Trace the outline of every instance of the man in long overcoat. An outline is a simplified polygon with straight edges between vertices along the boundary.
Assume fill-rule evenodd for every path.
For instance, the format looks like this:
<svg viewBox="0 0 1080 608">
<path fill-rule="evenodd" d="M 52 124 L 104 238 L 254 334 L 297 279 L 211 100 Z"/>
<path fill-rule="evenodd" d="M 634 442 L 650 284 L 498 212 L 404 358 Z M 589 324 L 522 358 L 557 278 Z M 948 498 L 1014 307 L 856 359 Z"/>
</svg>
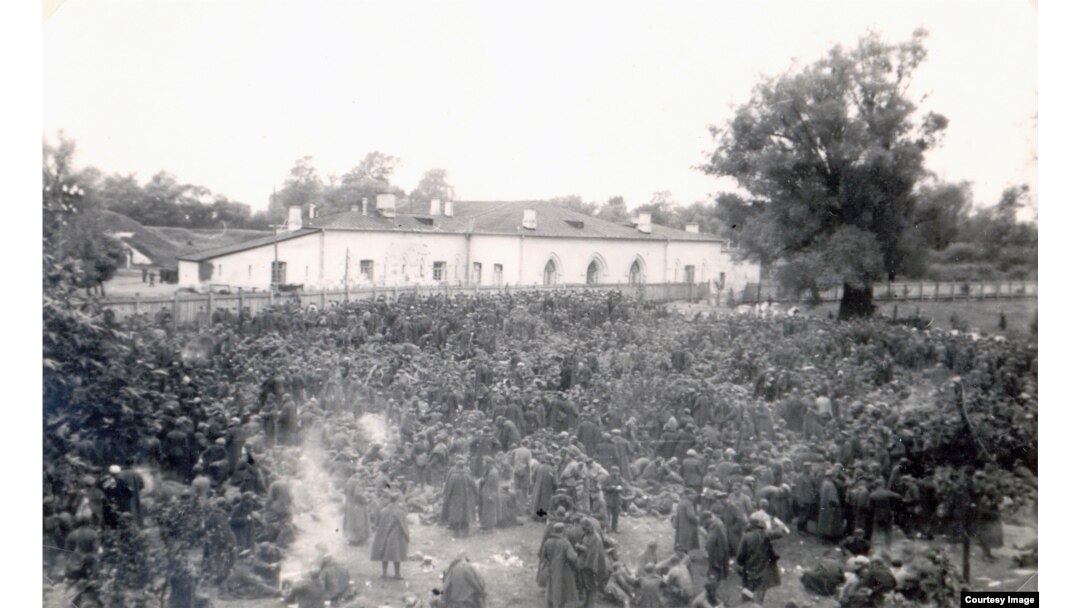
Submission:
<svg viewBox="0 0 1080 608">
<path fill-rule="evenodd" d="M 479 573 L 465 555 L 462 553 L 452 562 L 443 575 L 443 588 L 441 596 L 444 608 L 484 608 L 486 603 L 487 595 L 485 583 Z"/>
<path fill-rule="evenodd" d="M 500 477 L 498 467 L 493 459 L 487 458 L 484 465 L 484 473 L 478 488 L 479 495 L 478 510 L 480 526 L 482 530 L 488 530 L 495 527 L 502 517 L 502 506 L 499 500 L 499 493 Z"/>
<path fill-rule="evenodd" d="M 819 536 L 824 539 L 831 540 L 842 538 L 845 532 L 842 507 L 836 485 L 831 474 L 822 481 L 820 495 L 820 503 L 817 524 L 817 531 Z"/>
<path fill-rule="evenodd" d="M 578 554 L 564 536 L 565 524 L 557 523 L 552 527 L 550 536 L 545 540 L 540 550 L 537 580 L 540 585 L 546 587 L 546 602 L 548 608 L 561 608 L 577 603 L 579 598 L 576 580 L 576 566 L 578 559 Z"/>
<path fill-rule="evenodd" d="M 466 536 L 476 510 L 477 496 L 478 491 L 475 483 L 468 471 L 463 460 L 458 460 L 446 481 L 443 492 L 443 502 L 440 517 L 441 523 L 448 525 L 455 536 Z"/>
<path fill-rule="evenodd" d="M 771 541 L 766 534 L 765 522 L 758 518 L 754 518 L 751 522 L 751 527 L 743 536 L 739 548 L 736 559 L 744 588 L 753 593 L 753 598 L 756 603 L 763 604 L 766 590 L 781 583 L 778 565 L 779 556 L 775 553 Z"/>
<path fill-rule="evenodd" d="M 368 506 L 369 502 L 363 486 L 363 477 L 359 470 L 346 482 L 345 491 L 345 511 L 343 525 L 343 529 L 347 542 L 351 545 L 359 545 L 365 543 L 370 535 L 370 526 Z"/>
<path fill-rule="evenodd" d="M 692 550 L 701 548 L 698 529 L 698 518 L 694 502 L 696 495 L 692 489 L 687 488 L 674 516 L 675 530 L 674 551 L 688 553 Z"/>
<path fill-rule="evenodd" d="M 585 596 L 583 608 L 591 608 L 594 597 L 603 591 L 606 584 L 609 572 L 607 557 L 599 528 L 595 521 L 590 518 L 584 518 L 582 523 L 585 534 L 581 541 L 579 553 L 580 559 L 580 576 L 582 583 L 582 590 Z"/>
<path fill-rule="evenodd" d="M 708 561 L 708 579 L 714 581 L 721 581 L 726 580 L 728 573 L 730 552 L 729 541 L 726 527 L 721 519 L 714 517 L 709 520 L 708 533 L 704 547 Z"/>
<path fill-rule="evenodd" d="M 556 487 L 555 469 L 550 462 L 550 458 L 544 456 L 533 476 L 533 484 L 531 498 L 531 510 L 534 518 L 542 518 L 551 512 L 551 503 Z"/>
<path fill-rule="evenodd" d="M 400 495 L 395 492 L 390 495 L 390 502 L 382 508 L 378 514 L 371 552 L 371 560 L 381 562 L 383 578 L 387 577 L 387 568 L 389 561 L 394 563 L 394 579 L 401 579 L 400 570 L 400 563 L 406 559 L 409 539 L 408 525 L 405 511 L 400 504 Z"/>
</svg>

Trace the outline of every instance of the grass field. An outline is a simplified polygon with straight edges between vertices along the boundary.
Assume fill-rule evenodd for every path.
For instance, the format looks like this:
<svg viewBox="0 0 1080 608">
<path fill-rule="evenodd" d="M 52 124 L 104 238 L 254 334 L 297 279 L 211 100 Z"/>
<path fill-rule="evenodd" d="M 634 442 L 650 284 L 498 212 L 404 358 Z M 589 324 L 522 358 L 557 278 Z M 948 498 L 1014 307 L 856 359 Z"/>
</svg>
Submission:
<svg viewBox="0 0 1080 608">
<path fill-rule="evenodd" d="M 895 309 L 896 316 L 903 318 L 916 315 L 933 320 L 933 327 L 949 330 L 955 328 L 951 320 L 955 318 L 960 326 L 966 326 L 969 330 L 991 335 L 1006 335 L 1011 337 L 1030 336 L 1032 323 L 1036 318 L 1038 302 L 1037 298 L 1020 298 L 1017 299 L 877 302 L 879 316 L 892 317 Z M 804 313 L 812 316 L 825 317 L 831 314 L 835 316 L 839 307 L 838 303 L 826 303 L 815 308 L 801 307 Z M 1007 329 L 1003 332 L 999 327 L 1000 317 L 1004 312 Z"/>
</svg>

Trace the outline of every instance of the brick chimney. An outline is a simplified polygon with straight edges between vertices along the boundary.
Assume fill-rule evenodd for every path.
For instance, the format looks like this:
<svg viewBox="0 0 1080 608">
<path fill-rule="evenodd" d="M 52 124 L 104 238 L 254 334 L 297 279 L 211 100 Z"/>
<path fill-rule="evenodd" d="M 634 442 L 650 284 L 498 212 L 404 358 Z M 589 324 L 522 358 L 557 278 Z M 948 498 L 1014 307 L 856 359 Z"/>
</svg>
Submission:
<svg viewBox="0 0 1080 608">
<path fill-rule="evenodd" d="M 440 214 L 441 208 L 441 201 L 437 199 L 431 199 L 429 207 L 429 215 L 436 216 Z"/>
<path fill-rule="evenodd" d="M 443 212 L 444 216 L 449 217 L 453 217 L 454 212 L 453 203 L 452 201 L 446 201 L 443 207 L 444 211 Z"/>
<path fill-rule="evenodd" d="M 368 198 L 364 197 L 361 202 L 361 207 L 360 212 L 361 210 L 362 215 L 366 216 L 368 213 Z"/>
</svg>

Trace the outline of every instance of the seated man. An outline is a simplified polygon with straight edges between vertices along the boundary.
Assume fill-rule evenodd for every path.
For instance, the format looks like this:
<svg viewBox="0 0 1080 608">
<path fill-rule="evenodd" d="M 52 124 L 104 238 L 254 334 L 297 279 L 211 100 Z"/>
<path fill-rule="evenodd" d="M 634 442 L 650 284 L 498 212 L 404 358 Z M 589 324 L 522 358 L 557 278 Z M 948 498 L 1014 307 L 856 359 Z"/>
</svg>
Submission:
<svg viewBox="0 0 1080 608">
<path fill-rule="evenodd" d="M 343 566 L 338 563 L 330 556 L 327 556 L 322 559 L 319 570 L 318 577 L 324 589 L 326 599 L 332 602 L 345 598 L 350 589 L 349 579 L 349 575 Z"/>
<path fill-rule="evenodd" d="M 657 568 L 663 575 L 664 589 L 680 602 L 684 604 L 692 600 L 694 596 L 693 582 L 689 569 L 689 555 L 682 553 L 677 553 L 674 560 L 666 562 L 664 566 Z"/>
<path fill-rule="evenodd" d="M 866 539 L 864 530 L 857 528 L 853 531 L 853 535 L 846 538 L 840 543 L 840 547 L 848 553 L 852 555 L 868 555 L 871 549 L 870 542 Z"/>
<path fill-rule="evenodd" d="M 633 576 L 623 562 L 615 562 L 604 589 L 604 593 L 606 597 L 624 608 L 629 608 L 638 582 L 637 578 Z"/>
<path fill-rule="evenodd" d="M 800 581 L 809 593 L 829 597 L 834 595 L 839 587 L 846 581 L 842 563 L 829 557 L 825 557 L 814 568 L 803 573 Z M 831 555 L 832 550 L 826 552 L 826 556 Z"/>
<path fill-rule="evenodd" d="M 223 598 L 240 599 L 260 599 L 278 597 L 278 588 L 267 583 L 264 578 L 254 572 L 253 567 L 254 557 L 248 557 L 237 562 L 232 571 L 222 586 L 222 594 Z"/>
</svg>

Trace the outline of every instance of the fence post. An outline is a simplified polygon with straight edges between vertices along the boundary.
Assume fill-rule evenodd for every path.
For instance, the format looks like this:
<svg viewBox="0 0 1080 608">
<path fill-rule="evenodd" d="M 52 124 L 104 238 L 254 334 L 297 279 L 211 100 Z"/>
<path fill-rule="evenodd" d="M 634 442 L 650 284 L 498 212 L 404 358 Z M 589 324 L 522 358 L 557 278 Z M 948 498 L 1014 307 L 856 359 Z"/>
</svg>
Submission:
<svg viewBox="0 0 1080 608">
<path fill-rule="evenodd" d="M 207 297 L 207 315 L 212 317 L 213 305 L 213 290 L 212 288 L 208 290 Z"/>
<path fill-rule="evenodd" d="M 137 291 L 134 295 L 134 313 L 137 317 L 140 311 L 140 299 L 139 294 Z"/>
<path fill-rule="evenodd" d="M 172 317 L 173 329 L 175 330 L 178 325 L 179 321 L 178 317 L 179 315 L 179 295 L 175 292 L 173 296 L 172 311 Z"/>
<path fill-rule="evenodd" d="M 244 293 L 242 287 L 238 291 L 238 296 L 237 315 L 241 314 L 244 308 Z"/>
<path fill-rule="evenodd" d="M 326 306 L 326 289 L 325 284 L 322 288 L 320 298 L 321 304 L 320 308 L 325 310 Z"/>
</svg>

